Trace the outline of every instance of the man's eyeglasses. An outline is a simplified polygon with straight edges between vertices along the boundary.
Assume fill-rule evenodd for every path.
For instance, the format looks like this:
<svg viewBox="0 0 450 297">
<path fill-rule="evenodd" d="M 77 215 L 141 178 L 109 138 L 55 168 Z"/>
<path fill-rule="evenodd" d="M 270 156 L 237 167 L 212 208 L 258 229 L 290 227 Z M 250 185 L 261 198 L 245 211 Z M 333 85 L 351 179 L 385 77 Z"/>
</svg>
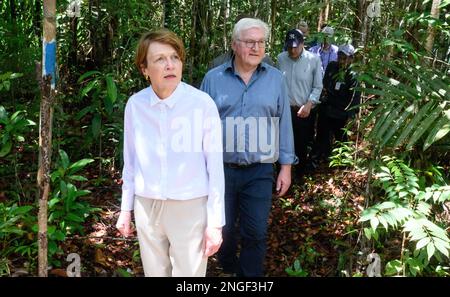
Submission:
<svg viewBox="0 0 450 297">
<path fill-rule="evenodd" d="M 239 41 L 244 43 L 247 48 L 252 48 L 256 46 L 257 43 L 258 45 L 258 47 L 261 48 L 265 48 L 266 46 L 266 40 L 261 40 L 257 41 L 251 40 L 242 40 L 238 39 Z"/>
</svg>

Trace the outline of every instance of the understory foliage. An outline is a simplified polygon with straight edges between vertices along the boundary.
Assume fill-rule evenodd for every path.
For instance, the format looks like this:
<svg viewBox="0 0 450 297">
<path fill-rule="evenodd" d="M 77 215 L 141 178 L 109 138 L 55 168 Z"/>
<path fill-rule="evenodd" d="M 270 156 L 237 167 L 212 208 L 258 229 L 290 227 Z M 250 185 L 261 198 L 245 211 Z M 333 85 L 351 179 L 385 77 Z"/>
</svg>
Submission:
<svg viewBox="0 0 450 297">
<path fill-rule="evenodd" d="M 305 193 L 310 190 L 310 198 L 321 191 L 313 187 L 330 189 L 310 208 L 316 211 L 307 222 L 289 221 L 289 229 L 279 231 L 282 237 L 271 241 L 285 241 L 284 237 L 293 237 L 295 244 L 284 246 L 295 260 L 277 259 L 281 271 L 293 276 L 314 276 L 324 264 L 325 252 L 319 247 L 328 232 L 341 238 L 330 244 L 338 246 L 326 259 L 339 258 L 327 275 L 338 275 L 346 268 L 349 276 L 363 276 L 362 270 L 355 271 L 353 261 L 356 254 L 363 254 L 362 233 L 373 251 L 380 254 L 383 265 L 383 275 L 448 275 L 449 237 L 450 81 L 448 77 L 450 28 L 448 21 L 449 0 L 441 1 L 439 18 L 430 16 L 431 1 L 381 1 L 381 14 L 373 19 L 366 16 L 368 5 L 375 1 L 275 1 L 187 0 L 141 1 L 123 0 L 81 1 L 80 16 L 69 15 L 67 9 L 72 0 L 56 1 L 57 19 L 58 73 L 56 102 L 54 106 L 51 171 L 51 190 L 48 203 L 49 263 L 54 267 L 62 267 L 66 244 L 78 235 L 85 235 L 93 225 L 113 222 L 118 211 L 106 219 L 97 217 L 119 207 L 120 197 L 123 133 L 123 114 L 127 98 L 148 85 L 134 64 L 135 49 L 141 33 L 161 27 L 167 27 L 179 35 L 186 47 L 187 56 L 183 69 L 183 81 L 198 87 L 207 70 L 209 62 L 232 47 L 231 33 L 237 17 L 245 13 L 260 18 L 269 24 L 270 32 L 265 52 L 274 60 L 283 49 L 286 32 L 302 20 L 309 22 L 310 33 L 306 40 L 308 44 L 324 40 L 319 28 L 325 23 L 334 27 L 335 35 L 330 41 L 337 45 L 350 41 L 357 49 L 354 64 L 363 98 L 359 116 L 347 127 L 350 141 L 335 145 L 329 165 L 317 174 L 326 176 L 318 186 L 312 176 L 304 185 L 293 185 L 294 196 L 277 200 L 282 209 L 292 216 L 304 211 Z M 11 275 L 16 267 L 24 267 L 35 275 L 37 256 L 37 196 L 36 177 L 39 147 L 40 64 L 36 63 L 42 56 L 43 18 L 42 1 L 25 0 L 21 1 L 0 1 L 0 136 L 0 275 Z M 349 191 L 353 186 L 347 179 L 347 171 L 367 182 L 366 190 Z M 432 49 L 423 50 L 431 31 L 435 33 Z M 342 224 L 321 218 L 338 216 Z M 322 229 L 307 226 L 322 221 Z M 123 253 L 123 246 L 117 245 L 119 251 L 112 258 Z M 103 205 L 100 213 L 95 202 Z M 344 191 L 337 189 L 345 184 Z"/>
</svg>

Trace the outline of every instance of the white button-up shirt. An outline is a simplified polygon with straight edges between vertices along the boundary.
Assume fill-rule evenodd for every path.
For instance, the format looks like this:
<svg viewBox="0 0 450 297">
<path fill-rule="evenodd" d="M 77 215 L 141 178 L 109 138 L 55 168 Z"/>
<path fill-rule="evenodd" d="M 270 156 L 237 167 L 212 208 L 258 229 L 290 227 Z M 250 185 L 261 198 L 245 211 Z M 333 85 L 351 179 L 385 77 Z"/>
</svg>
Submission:
<svg viewBox="0 0 450 297">
<path fill-rule="evenodd" d="M 124 158 L 122 196 L 121 210 L 132 210 L 134 206 L 134 195 L 156 199 L 162 199 L 187 200 L 207 196 L 207 222 L 210 227 L 220 227 L 225 224 L 224 205 L 224 181 L 221 122 L 216 105 L 209 95 L 181 81 L 174 92 L 166 99 L 160 100 L 151 87 L 142 90 L 132 96 L 126 104 L 124 126 L 124 143 L 123 154 Z"/>
</svg>

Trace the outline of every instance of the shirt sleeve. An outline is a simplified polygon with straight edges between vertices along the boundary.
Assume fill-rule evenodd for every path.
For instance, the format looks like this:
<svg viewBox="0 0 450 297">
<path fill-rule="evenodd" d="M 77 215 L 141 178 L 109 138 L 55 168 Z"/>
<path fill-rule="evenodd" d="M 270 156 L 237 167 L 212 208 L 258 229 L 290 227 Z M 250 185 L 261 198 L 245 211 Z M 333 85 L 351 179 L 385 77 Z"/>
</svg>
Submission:
<svg viewBox="0 0 450 297">
<path fill-rule="evenodd" d="M 313 74 L 313 85 L 312 90 L 309 96 L 309 100 L 313 103 L 315 104 L 319 104 L 320 102 L 320 96 L 322 91 L 323 85 L 322 81 L 323 77 L 322 70 L 321 62 L 319 58 L 315 57 L 313 60 L 313 69 L 314 67 Z"/>
<path fill-rule="evenodd" d="M 200 90 L 204 92 L 205 92 L 210 95 L 209 89 L 210 89 L 209 79 L 208 76 L 208 72 L 203 79 L 201 84 L 200 86 Z"/>
<path fill-rule="evenodd" d="M 281 90 L 279 100 L 279 110 L 278 114 L 279 118 L 279 163 L 283 165 L 288 164 L 297 164 L 299 159 L 295 156 L 294 143 L 293 130 L 292 125 L 291 114 L 287 90 L 287 85 L 285 81 L 285 77 L 283 76 L 281 84 Z"/>
<path fill-rule="evenodd" d="M 223 161 L 222 132 L 221 123 L 217 107 L 211 98 L 206 111 L 203 135 L 203 151 L 205 158 L 208 177 L 208 185 L 207 218 L 207 227 L 221 227 L 225 225 L 224 187 L 225 188 Z"/>
<path fill-rule="evenodd" d="M 129 100 L 125 108 L 124 123 L 124 131 L 123 154 L 124 164 L 123 168 L 122 177 L 123 182 L 122 187 L 122 191 L 121 210 L 125 211 L 129 211 L 133 210 L 134 206 L 134 160 L 135 156 L 134 131 L 132 121 L 132 110 L 131 103 Z"/>
</svg>

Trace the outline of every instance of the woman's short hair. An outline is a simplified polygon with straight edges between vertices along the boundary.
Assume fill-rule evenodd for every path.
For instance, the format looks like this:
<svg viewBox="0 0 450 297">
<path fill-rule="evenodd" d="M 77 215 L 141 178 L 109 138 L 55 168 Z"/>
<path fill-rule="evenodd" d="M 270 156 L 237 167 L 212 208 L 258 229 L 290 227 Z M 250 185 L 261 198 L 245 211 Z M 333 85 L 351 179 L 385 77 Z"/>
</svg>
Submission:
<svg viewBox="0 0 450 297">
<path fill-rule="evenodd" d="M 147 62 L 146 58 L 149 45 L 153 42 L 158 42 L 172 46 L 174 48 L 182 62 L 184 65 L 186 54 L 185 49 L 182 40 L 173 32 L 167 29 L 159 29 L 154 31 L 148 32 L 143 34 L 138 42 L 135 59 L 135 64 L 140 73 L 142 70 L 142 66 L 147 67 Z"/>
<path fill-rule="evenodd" d="M 253 18 L 244 18 L 240 20 L 234 25 L 232 36 L 232 40 L 236 40 L 240 38 L 241 32 L 252 28 L 259 28 L 263 30 L 264 31 L 265 39 L 268 40 L 269 36 L 269 28 L 267 24 L 263 21 L 259 19 Z"/>
</svg>

